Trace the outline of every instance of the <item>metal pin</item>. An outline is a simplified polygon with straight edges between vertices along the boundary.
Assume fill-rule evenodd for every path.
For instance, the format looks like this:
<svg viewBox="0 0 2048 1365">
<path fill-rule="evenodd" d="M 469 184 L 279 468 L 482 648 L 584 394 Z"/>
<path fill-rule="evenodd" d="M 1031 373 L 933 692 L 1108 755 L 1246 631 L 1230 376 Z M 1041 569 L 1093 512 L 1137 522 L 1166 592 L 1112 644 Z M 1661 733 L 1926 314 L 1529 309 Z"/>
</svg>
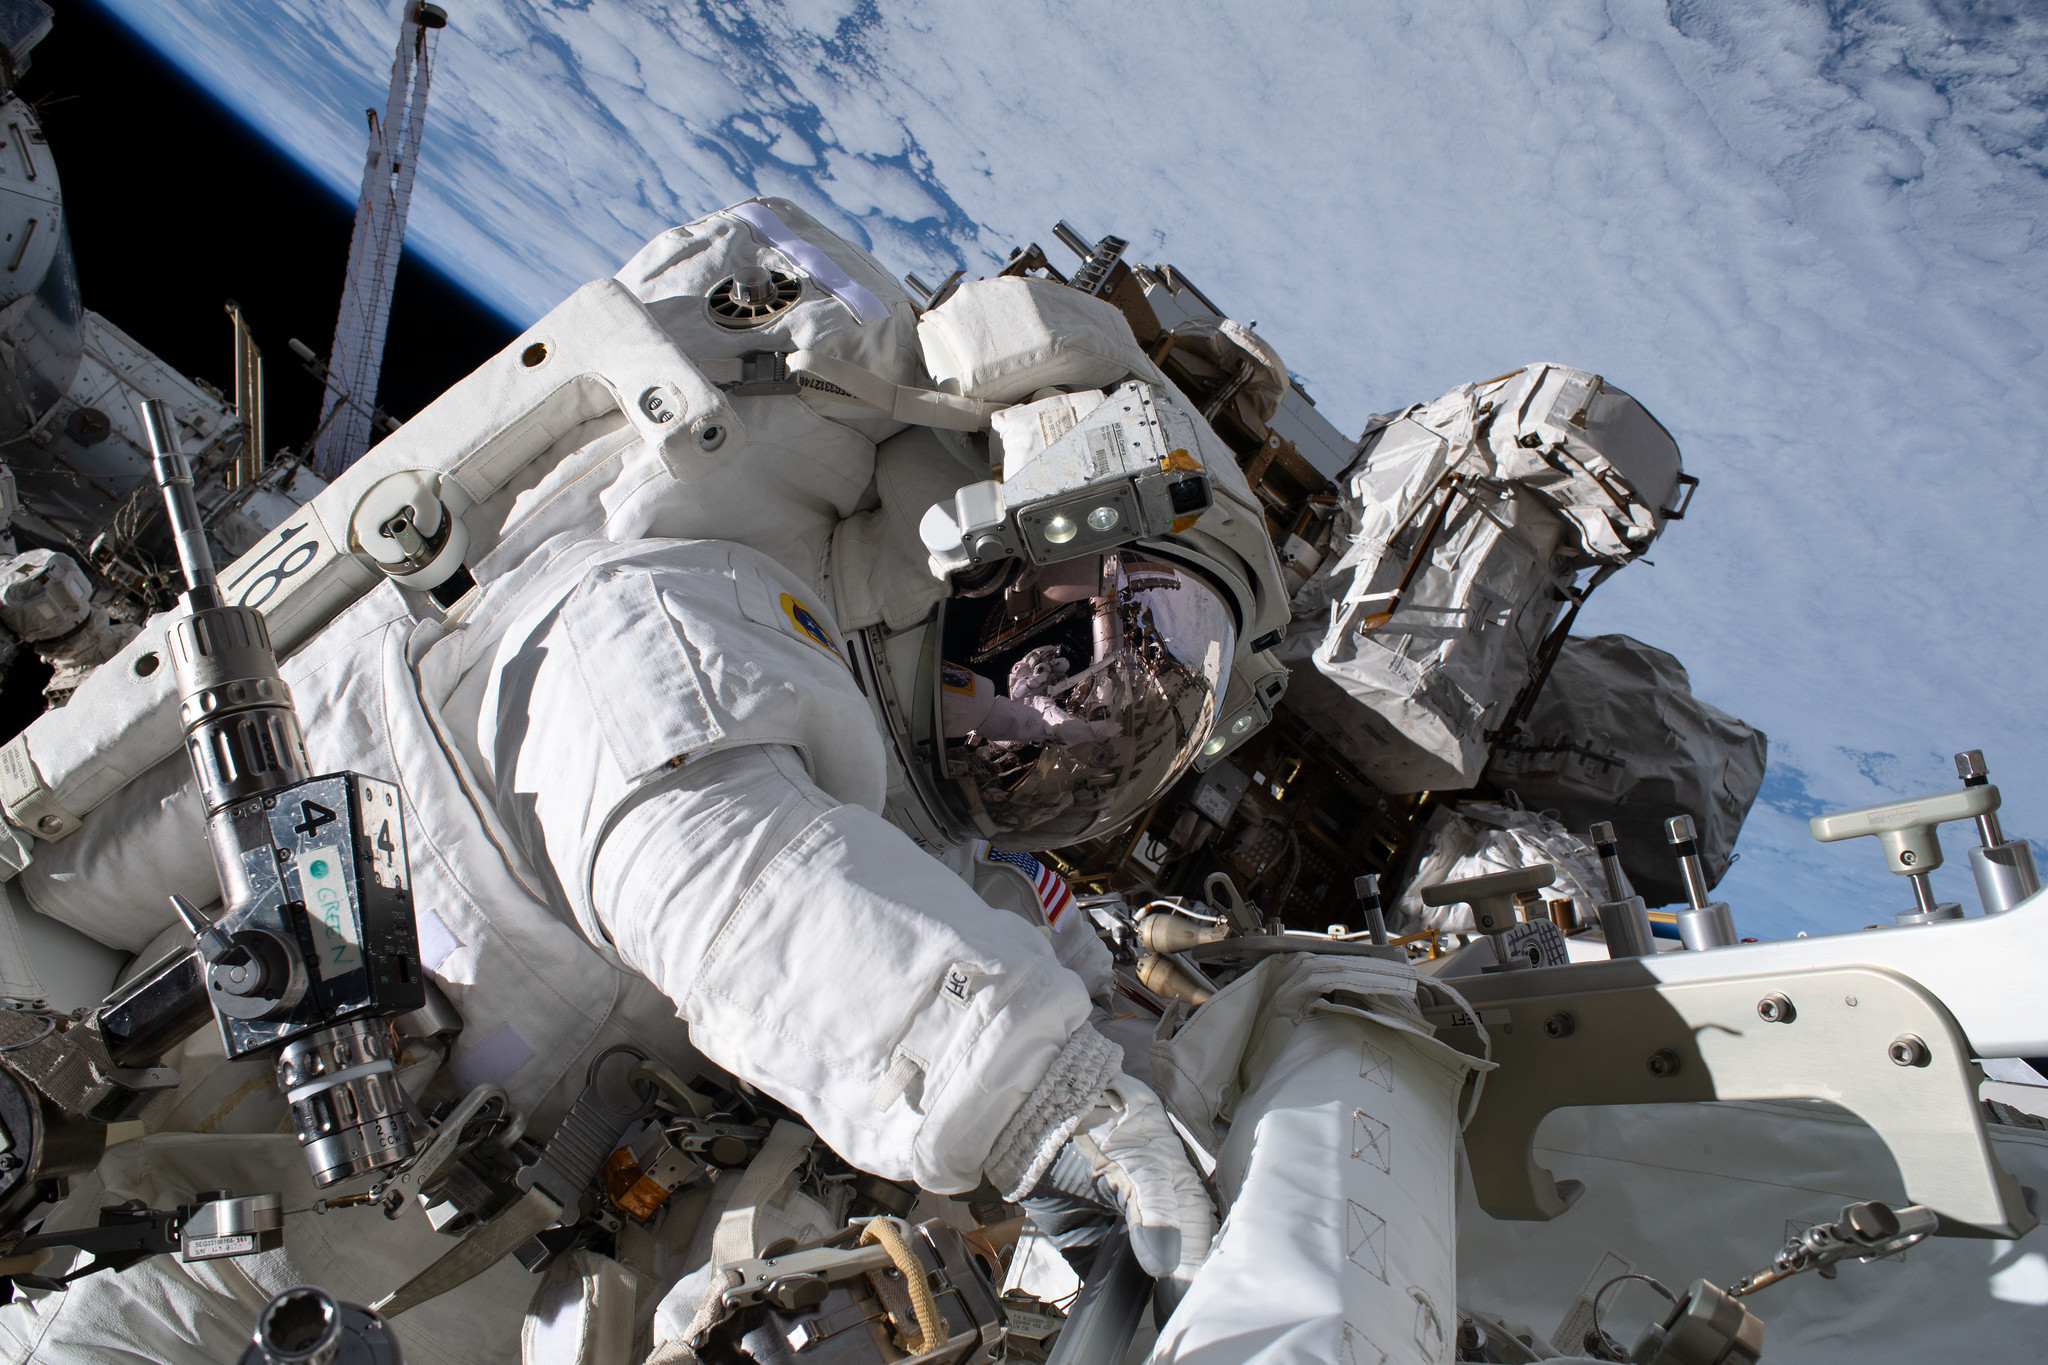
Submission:
<svg viewBox="0 0 2048 1365">
<path fill-rule="evenodd" d="M 1709 890 L 1698 854 L 1695 827 L 1692 816 L 1681 814 L 1665 821 L 1666 836 L 1674 847 L 1687 888 L 1688 898 L 1693 909 L 1699 910 L 1707 908 Z"/>
<path fill-rule="evenodd" d="M 1958 774 L 1966 788 L 1988 785 L 1988 769 L 1981 750 L 1972 750 L 1956 754 L 1954 758 Z M 1975 821 L 1983 848 L 1993 848 L 2005 842 L 1997 811 L 1993 810 L 1976 817 Z"/>
<path fill-rule="evenodd" d="M 1680 814 L 1665 821 L 1666 836 L 1674 847 L 1687 888 L 1689 907 L 1676 915 L 1680 936 L 1687 948 L 1694 951 L 1734 945 L 1738 939 L 1731 911 L 1725 902 L 1709 902 L 1707 883 L 1698 850 L 1694 821 L 1690 815 Z"/>
<path fill-rule="evenodd" d="M 1610 901 L 1622 901 L 1634 894 L 1619 858 L 1618 843 L 1612 822 L 1599 822 L 1592 825 L 1589 831 L 1599 859 Z"/>
<path fill-rule="evenodd" d="M 238 952 L 237 945 L 184 896 L 172 892 L 169 899 L 175 911 L 194 937 L 196 946 L 203 960 L 210 964 L 218 963 Z"/>
<path fill-rule="evenodd" d="M 1375 945 L 1384 946 L 1389 942 L 1379 891 L 1379 874 L 1367 873 L 1355 879 L 1354 888 Z"/>
<path fill-rule="evenodd" d="M 181 448 L 174 419 L 168 406 L 159 400 L 142 400 L 140 408 L 153 458 L 153 471 L 157 485 L 164 492 L 175 548 L 190 590 L 191 605 L 196 609 L 219 605 L 215 571 L 193 490 L 192 475 Z"/>
</svg>

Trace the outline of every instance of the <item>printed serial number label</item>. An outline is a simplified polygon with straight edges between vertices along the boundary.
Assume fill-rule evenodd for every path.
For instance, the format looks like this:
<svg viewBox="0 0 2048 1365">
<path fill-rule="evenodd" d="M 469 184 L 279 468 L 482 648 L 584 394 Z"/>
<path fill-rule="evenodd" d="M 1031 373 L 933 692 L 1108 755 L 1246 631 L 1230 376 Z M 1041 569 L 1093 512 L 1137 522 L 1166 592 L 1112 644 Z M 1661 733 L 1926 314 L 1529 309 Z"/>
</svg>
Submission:
<svg viewBox="0 0 2048 1365">
<path fill-rule="evenodd" d="M 336 846 L 322 846 L 303 851 L 298 860 L 301 889 L 319 958 L 321 979 L 328 980 L 360 969 L 363 965 L 355 916 L 350 903 L 341 856 Z"/>
<path fill-rule="evenodd" d="M 184 1245 L 187 1258 L 198 1259 L 251 1253 L 255 1250 L 255 1237 L 249 1233 L 189 1239 Z"/>
</svg>

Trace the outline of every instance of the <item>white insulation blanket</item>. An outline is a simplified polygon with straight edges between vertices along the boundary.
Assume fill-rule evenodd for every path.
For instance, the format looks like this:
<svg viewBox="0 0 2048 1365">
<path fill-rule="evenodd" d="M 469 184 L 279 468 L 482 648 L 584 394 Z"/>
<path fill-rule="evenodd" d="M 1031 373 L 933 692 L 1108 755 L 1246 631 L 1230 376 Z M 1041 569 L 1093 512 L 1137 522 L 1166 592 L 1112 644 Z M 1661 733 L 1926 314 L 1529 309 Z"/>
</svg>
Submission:
<svg viewBox="0 0 2048 1365">
<path fill-rule="evenodd" d="M 1199 1136 L 1218 1118 L 1227 1123 L 1214 1177 L 1225 1217 L 1215 1248 L 1159 1337 L 1152 1361 L 1208 1365 L 1450 1360 L 1455 1332 L 1455 1171 L 1459 1092 L 1474 1061 L 1434 1041 L 1415 1010 L 1413 970 L 1368 958 L 1275 957 L 1218 993 L 1176 1038 L 1155 1048 L 1155 1074 L 1177 1117 Z"/>
</svg>

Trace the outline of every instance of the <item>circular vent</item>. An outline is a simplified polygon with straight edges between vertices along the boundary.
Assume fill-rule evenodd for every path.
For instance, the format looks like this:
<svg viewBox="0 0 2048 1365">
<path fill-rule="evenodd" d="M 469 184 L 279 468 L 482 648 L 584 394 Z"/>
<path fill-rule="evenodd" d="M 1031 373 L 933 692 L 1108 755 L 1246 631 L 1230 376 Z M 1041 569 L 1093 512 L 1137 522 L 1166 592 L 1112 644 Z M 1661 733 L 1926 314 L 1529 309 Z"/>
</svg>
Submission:
<svg viewBox="0 0 2048 1365">
<path fill-rule="evenodd" d="M 708 295 L 707 304 L 712 319 L 721 326 L 734 329 L 746 329 L 761 326 L 788 311 L 798 301 L 802 288 L 801 281 L 790 275 L 756 266 L 741 269 L 715 286 Z"/>
</svg>

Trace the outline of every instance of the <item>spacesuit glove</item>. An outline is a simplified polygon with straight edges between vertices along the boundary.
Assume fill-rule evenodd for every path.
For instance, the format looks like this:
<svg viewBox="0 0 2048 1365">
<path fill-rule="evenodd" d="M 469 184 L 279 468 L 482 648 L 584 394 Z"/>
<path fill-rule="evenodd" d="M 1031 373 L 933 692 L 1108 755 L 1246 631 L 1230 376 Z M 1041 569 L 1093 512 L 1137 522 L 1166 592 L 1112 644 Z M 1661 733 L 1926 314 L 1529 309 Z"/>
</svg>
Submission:
<svg viewBox="0 0 2048 1365">
<path fill-rule="evenodd" d="M 1156 1094 L 1147 1085 L 1121 1073 L 1113 1079 L 1054 1160 L 1036 1192 L 1054 1192 L 1112 1207 L 1123 1217 L 1135 1256 L 1148 1275 L 1184 1282 L 1206 1258 L 1217 1227 L 1214 1206 Z"/>
</svg>

